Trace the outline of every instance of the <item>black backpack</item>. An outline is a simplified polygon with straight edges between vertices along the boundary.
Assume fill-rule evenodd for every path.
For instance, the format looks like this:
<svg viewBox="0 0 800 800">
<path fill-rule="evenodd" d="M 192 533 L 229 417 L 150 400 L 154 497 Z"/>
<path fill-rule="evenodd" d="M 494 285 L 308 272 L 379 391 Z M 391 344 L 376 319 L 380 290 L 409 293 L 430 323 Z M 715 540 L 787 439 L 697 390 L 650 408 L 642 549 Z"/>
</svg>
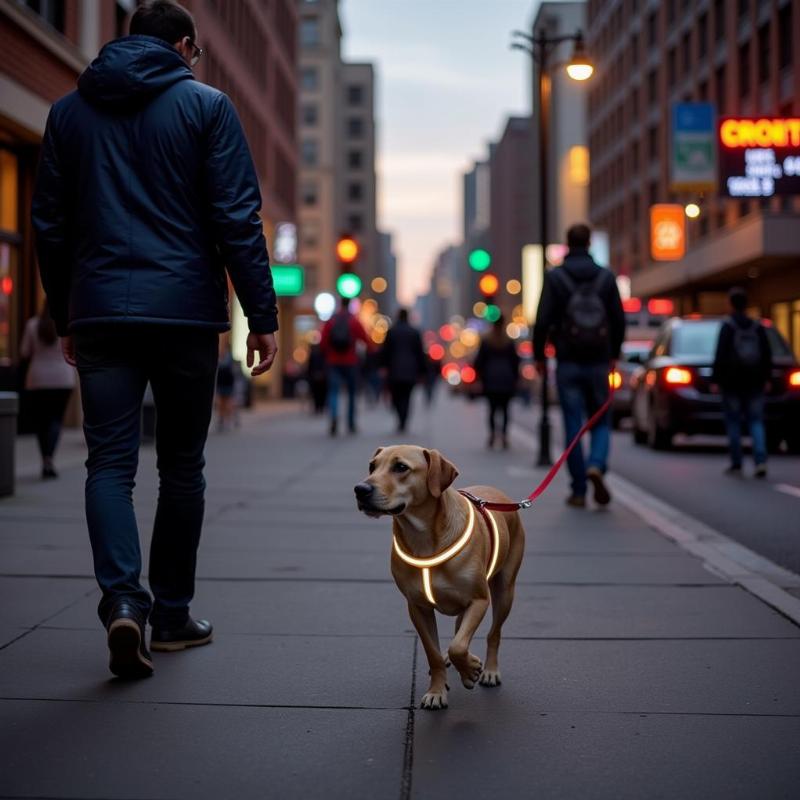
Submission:
<svg viewBox="0 0 800 800">
<path fill-rule="evenodd" d="M 731 352 L 733 365 L 741 368 L 750 369 L 758 366 L 761 360 L 761 347 L 757 321 L 746 327 L 741 327 L 732 316 L 729 323 L 733 326 L 734 333 Z"/>
<path fill-rule="evenodd" d="M 341 312 L 334 317 L 329 333 L 329 343 L 333 350 L 342 353 L 347 352 L 350 348 L 352 344 L 349 313 Z"/>
<path fill-rule="evenodd" d="M 559 272 L 569 292 L 569 296 L 562 319 L 561 330 L 565 342 L 578 351 L 595 352 L 601 349 L 608 343 L 609 331 L 608 317 L 605 303 L 600 295 L 600 290 L 606 276 L 602 268 L 593 280 L 576 283 L 563 267 Z"/>
</svg>

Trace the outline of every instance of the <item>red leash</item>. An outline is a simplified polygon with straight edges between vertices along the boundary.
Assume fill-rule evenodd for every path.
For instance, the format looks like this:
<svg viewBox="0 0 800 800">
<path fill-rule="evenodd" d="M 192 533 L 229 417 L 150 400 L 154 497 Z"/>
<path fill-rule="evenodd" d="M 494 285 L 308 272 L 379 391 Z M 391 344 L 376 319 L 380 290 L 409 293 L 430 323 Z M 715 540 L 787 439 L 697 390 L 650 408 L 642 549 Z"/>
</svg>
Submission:
<svg viewBox="0 0 800 800">
<path fill-rule="evenodd" d="M 527 498 L 517 503 L 504 503 L 488 501 L 463 491 L 461 493 L 480 509 L 492 510 L 503 512 L 513 512 L 530 507 L 536 499 L 544 493 L 572 451 L 586 432 L 592 428 L 609 410 L 615 390 L 614 381 L 612 377 L 607 399 L 590 418 L 586 421 L 555 463 L 554 463 L 540 483 Z M 614 375 L 616 369 L 613 363 L 609 375 Z"/>
</svg>

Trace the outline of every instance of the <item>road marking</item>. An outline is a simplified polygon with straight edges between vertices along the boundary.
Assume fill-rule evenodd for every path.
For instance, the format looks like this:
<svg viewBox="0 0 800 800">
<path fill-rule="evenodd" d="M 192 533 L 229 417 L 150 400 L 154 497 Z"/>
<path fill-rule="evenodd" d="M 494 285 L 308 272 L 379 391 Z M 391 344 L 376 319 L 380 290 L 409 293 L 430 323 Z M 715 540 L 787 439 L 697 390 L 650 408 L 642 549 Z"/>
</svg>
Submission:
<svg viewBox="0 0 800 800">
<path fill-rule="evenodd" d="M 788 495 L 800 498 L 800 488 L 787 484 L 780 483 L 782 484 L 775 484 L 774 488 L 778 491 Z"/>
</svg>

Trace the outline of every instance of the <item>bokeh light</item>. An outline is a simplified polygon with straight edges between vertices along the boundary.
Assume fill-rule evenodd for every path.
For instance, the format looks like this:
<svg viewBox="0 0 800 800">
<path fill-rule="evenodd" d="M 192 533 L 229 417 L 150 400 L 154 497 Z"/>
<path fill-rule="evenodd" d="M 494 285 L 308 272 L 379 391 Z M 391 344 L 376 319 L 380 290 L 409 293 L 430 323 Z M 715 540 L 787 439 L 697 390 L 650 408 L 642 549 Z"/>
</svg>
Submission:
<svg viewBox="0 0 800 800">
<path fill-rule="evenodd" d="M 520 281 L 516 279 L 512 279 L 506 282 L 506 289 L 508 293 L 512 295 L 516 295 L 520 294 L 522 290 L 522 286 Z"/>
</svg>

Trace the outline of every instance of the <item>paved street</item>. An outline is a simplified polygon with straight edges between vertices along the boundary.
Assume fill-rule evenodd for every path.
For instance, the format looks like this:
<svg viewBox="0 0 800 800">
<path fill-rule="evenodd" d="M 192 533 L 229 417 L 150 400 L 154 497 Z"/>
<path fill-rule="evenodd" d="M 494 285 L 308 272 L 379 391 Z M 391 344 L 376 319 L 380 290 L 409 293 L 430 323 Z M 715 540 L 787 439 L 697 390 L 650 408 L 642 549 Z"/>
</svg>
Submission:
<svg viewBox="0 0 800 800">
<path fill-rule="evenodd" d="M 208 449 L 208 504 L 194 612 L 216 623 L 215 644 L 184 654 L 155 654 L 156 676 L 134 684 L 110 681 L 82 512 L 82 469 L 74 456 L 56 484 L 21 478 L 16 496 L 0 505 L 0 797 L 61 798 L 439 797 L 796 798 L 800 776 L 800 628 L 739 586 L 727 583 L 621 505 L 583 512 L 565 508 L 563 475 L 526 517 L 527 550 L 501 652 L 503 687 L 466 692 L 452 676 L 449 710 L 433 714 L 416 709 L 428 675 L 403 603 L 389 575 L 389 523 L 358 516 L 351 494 L 376 446 L 396 441 L 387 413 L 365 414 L 359 436 L 329 440 L 324 423 L 294 412 L 250 416 L 238 432 L 211 436 Z M 407 440 L 438 447 L 461 468 L 458 484 L 496 483 L 515 496 L 525 495 L 541 473 L 530 468 L 532 453 L 517 440 L 509 453 L 484 451 L 483 408 L 441 395 L 434 412 L 414 418 Z M 142 531 L 152 525 L 154 453 L 143 450 L 137 498 Z"/>
</svg>

